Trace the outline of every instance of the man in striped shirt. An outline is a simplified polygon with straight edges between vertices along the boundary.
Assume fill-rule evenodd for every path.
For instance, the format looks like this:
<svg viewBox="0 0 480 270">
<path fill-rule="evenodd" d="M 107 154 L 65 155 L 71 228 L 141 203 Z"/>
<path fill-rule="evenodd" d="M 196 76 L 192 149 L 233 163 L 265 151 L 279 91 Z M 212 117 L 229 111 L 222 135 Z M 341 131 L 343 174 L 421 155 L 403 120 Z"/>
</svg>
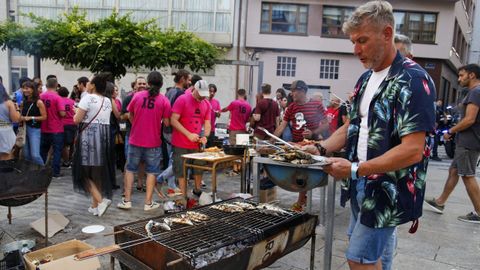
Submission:
<svg viewBox="0 0 480 270">
<path fill-rule="evenodd" d="M 308 100 L 307 97 L 308 86 L 303 80 L 296 80 L 291 84 L 291 89 L 293 96 L 293 103 L 288 106 L 284 115 L 282 123 L 277 128 L 275 131 L 276 136 L 280 137 L 290 121 L 292 129 L 293 142 L 300 142 L 306 139 L 318 139 L 323 131 L 328 130 L 328 123 L 323 105 L 320 101 L 314 100 Z M 292 207 L 293 210 L 302 211 L 306 201 L 306 192 L 300 192 L 298 200 Z"/>
</svg>

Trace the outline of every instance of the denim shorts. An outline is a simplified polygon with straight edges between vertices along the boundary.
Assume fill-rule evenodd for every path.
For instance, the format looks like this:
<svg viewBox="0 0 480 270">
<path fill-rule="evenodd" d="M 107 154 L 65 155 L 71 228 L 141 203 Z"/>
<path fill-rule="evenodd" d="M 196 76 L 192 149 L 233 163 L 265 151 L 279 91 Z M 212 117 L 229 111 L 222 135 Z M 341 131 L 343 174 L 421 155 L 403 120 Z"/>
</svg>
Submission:
<svg viewBox="0 0 480 270">
<path fill-rule="evenodd" d="M 350 239 L 346 254 L 347 259 L 362 264 L 375 264 L 381 257 L 382 261 L 383 269 L 391 269 L 391 265 L 393 260 L 393 254 L 396 247 L 396 227 L 376 228 L 368 227 L 360 223 L 361 206 L 365 197 L 365 178 L 361 178 L 351 182 L 352 186 L 351 207 L 352 209 L 349 228 L 347 233 Z"/>
<path fill-rule="evenodd" d="M 130 172 L 136 173 L 138 171 L 139 163 L 144 160 L 145 164 L 145 173 L 150 174 L 156 175 L 160 174 L 160 164 L 162 160 L 162 152 L 161 147 L 150 148 L 140 147 L 132 145 L 129 145 L 127 162 L 126 169 Z"/>
</svg>

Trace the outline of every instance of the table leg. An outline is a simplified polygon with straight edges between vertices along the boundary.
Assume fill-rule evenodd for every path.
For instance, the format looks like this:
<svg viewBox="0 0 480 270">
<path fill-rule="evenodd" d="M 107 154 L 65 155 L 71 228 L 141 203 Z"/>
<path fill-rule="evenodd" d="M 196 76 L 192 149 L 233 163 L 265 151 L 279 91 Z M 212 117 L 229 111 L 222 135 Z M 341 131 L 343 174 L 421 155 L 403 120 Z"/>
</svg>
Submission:
<svg viewBox="0 0 480 270">
<path fill-rule="evenodd" d="M 327 201 L 326 221 L 325 236 L 324 262 L 324 266 L 323 269 L 331 269 L 333 238 L 334 214 L 335 206 L 335 193 L 336 183 L 333 177 L 329 176 L 328 182 Z"/>
<path fill-rule="evenodd" d="M 326 199 L 326 186 L 324 186 L 319 189 L 320 191 L 320 202 L 319 207 L 320 205 L 319 221 L 320 219 L 319 224 L 325 226 L 325 221 L 326 223 L 325 217 L 326 207 L 325 203 Z M 326 177 L 328 177 L 327 175 Z"/>
<path fill-rule="evenodd" d="M 241 161 L 241 186 L 240 191 L 241 193 L 245 193 L 246 180 L 245 163 L 245 154 Z"/>
<path fill-rule="evenodd" d="M 45 247 L 49 246 L 48 245 L 48 192 L 45 192 Z"/>
<path fill-rule="evenodd" d="M 212 166 L 212 172 L 211 170 L 212 175 L 211 178 L 212 184 L 212 199 L 214 203 L 216 200 L 217 183 L 216 178 L 216 168 L 217 164 L 215 161 Z"/>
<path fill-rule="evenodd" d="M 307 193 L 306 210 L 307 213 L 312 213 L 312 196 L 313 190 L 311 189 L 312 190 L 308 190 Z"/>
<path fill-rule="evenodd" d="M 187 204 L 188 200 L 188 195 L 187 197 L 188 191 L 188 185 L 187 172 L 186 165 L 187 159 L 184 158 L 183 160 L 183 164 L 182 168 L 183 172 L 183 178 L 185 182 L 185 190 L 180 191 L 184 193 L 183 196 L 185 201 L 185 205 Z M 178 184 L 181 185 L 181 183 Z"/>
<path fill-rule="evenodd" d="M 315 251 L 316 241 L 316 237 L 315 228 L 314 231 L 311 237 L 311 242 L 310 259 L 310 270 L 314 270 Z"/>
<path fill-rule="evenodd" d="M 253 186 L 253 197 L 259 198 L 260 182 L 260 177 L 259 166 L 258 162 L 254 158 L 252 162 L 252 166 Z"/>
<path fill-rule="evenodd" d="M 115 258 L 112 256 L 110 256 L 110 269 L 113 270 L 114 270 L 115 266 Z"/>
<path fill-rule="evenodd" d="M 8 223 L 11 224 L 12 220 L 11 208 L 9 205 L 8 209 L 8 213 L 7 215 L 8 221 Z"/>
</svg>

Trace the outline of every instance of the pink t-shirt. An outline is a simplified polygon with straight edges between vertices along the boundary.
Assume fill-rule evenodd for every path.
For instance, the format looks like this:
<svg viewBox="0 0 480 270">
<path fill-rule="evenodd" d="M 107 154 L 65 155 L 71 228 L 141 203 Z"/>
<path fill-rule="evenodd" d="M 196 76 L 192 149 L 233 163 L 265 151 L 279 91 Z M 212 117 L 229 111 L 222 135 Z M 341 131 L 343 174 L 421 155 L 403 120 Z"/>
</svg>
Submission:
<svg viewBox="0 0 480 270">
<path fill-rule="evenodd" d="M 232 102 L 231 102 L 227 108 L 230 112 L 231 117 L 230 121 L 229 130 L 239 131 L 245 131 L 246 129 L 246 124 L 250 116 L 251 112 L 251 107 L 247 101 L 243 100 L 236 100 Z"/>
<path fill-rule="evenodd" d="M 184 94 L 177 99 L 172 109 L 172 113 L 176 113 L 180 115 L 179 121 L 183 126 L 187 130 L 192 133 L 201 134 L 203 123 L 204 125 L 205 120 L 210 120 L 211 114 L 210 105 L 206 99 L 201 101 L 197 101 L 191 94 Z M 176 147 L 187 149 L 196 149 L 199 147 L 198 143 L 192 142 L 183 134 L 179 131 L 173 128 L 172 137 L 172 144 Z"/>
<path fill-rule="evenodd" d="M 41 133 L 60 133 L 64 132 L 63 121 L 62 123 L 62 118 L 59 113 L 61 111 L 65 111 L 62 98 L 54 91 L 48 90 L 41 94 L 40 98 L 45 105 L 47 114 L 47 119 L 41 123 Z"/>
<path fill-rule="evenodd" d="M 117 98 L 114 99 L 114 100 L 118 111 L 121 112 L 122 110 L 122 105 L 121 101 Z"/>
<path fill-rule="evenodd" d="M 212 132 L 214 131 L 216 120 L 216 112 L 222 111 L 221 110 L 221 109 L 219 101 L 217 99 L 213 98 L 212 100 L 209 100 L 210 106 L 211 104 L 210 110 L 211 108 L 211 120 Z"/>
<path fill-rule="evenodd" d="M 63 118 L 62 119 L 63 125 L 75 125 L 73 120 L 75 112 L 74 108 L 75 104 L 75 101 L 67 97 L 63 97 L 62 99 L 63 101 L 63 105 L 65 109 L 66 116 Z"/>
<path fill-rule="evenodd" d="M 131 129 L 129 139 L 129 143 L 135 146 L 149 148 L 160 147 L 162 142 L 161 139 L 161 135 L 162 119 L 171 117 L 171 108 L 170 103 L 166 97 L 161 94 L 154 97 L 149 97 L 148 91 L 142 91 L 135 93 L 127 108 L 128 111 L 133 114 L 132 128 Z"/>
</svg>

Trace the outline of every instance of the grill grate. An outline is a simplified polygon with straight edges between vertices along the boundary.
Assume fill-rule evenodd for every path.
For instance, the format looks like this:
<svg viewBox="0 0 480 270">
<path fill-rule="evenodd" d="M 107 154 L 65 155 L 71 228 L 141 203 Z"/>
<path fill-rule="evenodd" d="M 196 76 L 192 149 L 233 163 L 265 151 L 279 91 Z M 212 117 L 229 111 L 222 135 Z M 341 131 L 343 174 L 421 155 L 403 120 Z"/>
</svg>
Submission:
<svg viewBox="0 0 480 270">
<path fill-rule="evenodd" d="M 287 224 L 304 215 L 303 213 L 288 212 L 288 214 L 274 214 L 265 212 L 258 210 L 253 210 L 237 213 L 228 213 L 215 209 L 210 208 L 211 204 L 191 210 L 193 211 L 208 215 L 210 219 L 202 223 L 198 223 L 193 226 L 173 223 L 171 232 L 153 228 L 152 232 L 154 235 L 153 240 L 162 245 L 192 260 L 199 256 L 226 246 L 240 242 L 250 244 L 263 240 L 265 232 L 275 227 L 283 224 Z M 146 239 L 145 225 L 149 220 L 145 220 L 121 228 Z M 220 202 L 214 204 L 229 203 L 237 201 L 245 201 L 239 197 L 233 199 Z M 153 220 L 162 223 L 164 217 L 159 217 Z M 178 216 L 184 212 L 174 214 L 165 216 L 170 217 Z M 256 205 L 258 204 L 252 201 L 246 201 L 252 204 Z"/>
</svg>

